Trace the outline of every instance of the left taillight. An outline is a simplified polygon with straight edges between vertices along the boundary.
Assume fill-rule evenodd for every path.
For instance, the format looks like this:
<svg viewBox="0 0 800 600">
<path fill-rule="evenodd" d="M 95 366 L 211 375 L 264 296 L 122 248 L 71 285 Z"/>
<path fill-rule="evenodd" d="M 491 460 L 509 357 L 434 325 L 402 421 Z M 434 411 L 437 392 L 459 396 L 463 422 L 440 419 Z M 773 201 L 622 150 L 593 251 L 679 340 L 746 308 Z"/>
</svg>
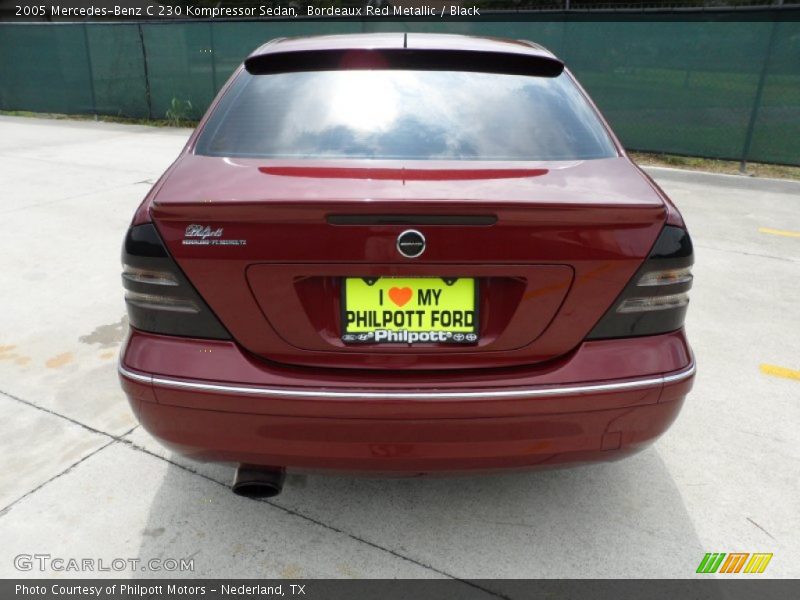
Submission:
<svg viewBox="0 0 800 600">
<path fill-rule="evenodd" d="M 125 300 L 130 323 L 134 328 L 153 333 L 211 339 L 230 339 L 230 335 L 200 296 L 169 254 L 154 226 L 148 223 L 131 227 L 126 236 L 122 251 L 122 261 L 123 265 L 122 280 L 125 291 Z"/>
<path fill-rule="evenodd" d="M 691 270 L 694 262 L 693 246 L 688 232 L 682 227 L 667 225 L 662 230 L 648 257 L 611 307 L 590 333 L 587 339 L 602 339 L 663 334 L 683 327 L 689 301 L 689 293 L 693 279 Z"/>
</svg>

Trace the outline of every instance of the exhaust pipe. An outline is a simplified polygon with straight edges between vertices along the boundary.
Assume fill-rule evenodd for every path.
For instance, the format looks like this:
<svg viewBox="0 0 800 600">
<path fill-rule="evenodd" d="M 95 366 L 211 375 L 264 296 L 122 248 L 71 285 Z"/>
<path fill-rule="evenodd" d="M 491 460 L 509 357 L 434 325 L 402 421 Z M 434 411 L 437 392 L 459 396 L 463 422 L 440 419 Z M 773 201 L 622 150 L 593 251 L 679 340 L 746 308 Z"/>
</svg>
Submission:
<svg viewBox="0 0 800 600">
<path fill-rule="evenodd" d="M 232 486 L 232 491 L 237 495 L 254 499 L 274 497 L 281 493 L 285 478 L 285 469 L 280 467 L 273 467 L 243 464 L 237 467 Z"/>
</svg>

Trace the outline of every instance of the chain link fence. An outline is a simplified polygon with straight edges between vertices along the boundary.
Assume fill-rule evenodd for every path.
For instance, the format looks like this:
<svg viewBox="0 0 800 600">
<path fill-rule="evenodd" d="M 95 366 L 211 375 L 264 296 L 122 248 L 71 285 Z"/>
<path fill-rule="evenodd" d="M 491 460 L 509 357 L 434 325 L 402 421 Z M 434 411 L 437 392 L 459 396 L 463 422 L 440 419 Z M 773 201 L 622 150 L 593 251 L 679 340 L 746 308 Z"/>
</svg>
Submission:
<svg viewBox="0 0 800 600">
<path fill-rule="evenodd" d="M 216 21 L 0 24 L 0 109 L 73 114 L 94 114 L 153 119 L 181 109 L 185 118 L 199 118 L 227 78 L 250 51 L 273 37 L 382 31 L 429 31 L 530 39 L 543 44 L 564 59 L 600 107 L 628 149 L 727 159 L 800 165 L 800 9 L 749 11 L 747 22 L 736 11 L 705 12 L 695 18 L 627 14 L 624 19 L 575 19 L 567 13 L 512 20 L 492 19 L 468 21 L 322 20 Z"/>
</svg>

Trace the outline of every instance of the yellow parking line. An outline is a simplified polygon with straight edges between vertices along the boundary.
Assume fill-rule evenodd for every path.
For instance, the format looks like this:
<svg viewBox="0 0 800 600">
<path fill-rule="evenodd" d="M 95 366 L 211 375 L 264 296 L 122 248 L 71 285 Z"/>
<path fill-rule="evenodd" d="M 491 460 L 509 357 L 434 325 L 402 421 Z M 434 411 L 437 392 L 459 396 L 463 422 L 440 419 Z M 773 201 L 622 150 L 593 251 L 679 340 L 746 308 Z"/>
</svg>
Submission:
<svg viewBox="0 0 800 600">
<path fill-rule="evenodd" d="M 774 365 L 764 364 L 760 364 L 760 371 L 765 374 L 780 377 L 797 380 L 800 381 L 800 371 Z"/>
<path fill-rule="evenodd" d="M 769 234 L 788 237 L 795 237 L 800 238 L 800 232 L 773 229 L 771 228 L 763 228 L 763 227 L 758 230 L 761 233 Z"/>
</svg>

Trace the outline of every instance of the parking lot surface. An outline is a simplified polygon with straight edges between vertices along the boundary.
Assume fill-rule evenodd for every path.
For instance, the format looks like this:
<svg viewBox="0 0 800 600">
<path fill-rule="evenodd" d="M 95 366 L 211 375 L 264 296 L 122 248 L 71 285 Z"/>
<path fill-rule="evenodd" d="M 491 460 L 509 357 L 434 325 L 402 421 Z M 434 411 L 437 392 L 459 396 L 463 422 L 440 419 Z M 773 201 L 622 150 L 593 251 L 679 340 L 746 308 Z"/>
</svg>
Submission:
<svg viewBox="0 0 800 600">
<path fill-rule="evenodd" d="M 390 480 L 309 475 L 290 475 L 282 495 L 268 501 L 245 500 L 229 492 L 233 468 L 192 462 L 161 448 L 135 421 L 117 381 L 116 360 L 127 327 L 120 278 L 119 250 L 135 206 L 183 146 L 189 131 L 91 122 L 0 117 L 0 415 L 5 426 L 0 452 L 0 576 L 259 577 L 517 578 L 538 577 L 692 577 L 705 552 L 767 552 L 775 555 L 762 577 L 800 577 L 800 183 L 657 169 L 649 170 L 681 208 L 695 242 L 696 264 L 687 328 L 699 364 L 696 385 L 676 423 L 656 444 L 636 456 L 620 462 L 567 469 L 490 476 Z M 194 572 L 17 570 L 14 557 L 22 553 L 102 560 L 194 559 Z"/>
</svg>

